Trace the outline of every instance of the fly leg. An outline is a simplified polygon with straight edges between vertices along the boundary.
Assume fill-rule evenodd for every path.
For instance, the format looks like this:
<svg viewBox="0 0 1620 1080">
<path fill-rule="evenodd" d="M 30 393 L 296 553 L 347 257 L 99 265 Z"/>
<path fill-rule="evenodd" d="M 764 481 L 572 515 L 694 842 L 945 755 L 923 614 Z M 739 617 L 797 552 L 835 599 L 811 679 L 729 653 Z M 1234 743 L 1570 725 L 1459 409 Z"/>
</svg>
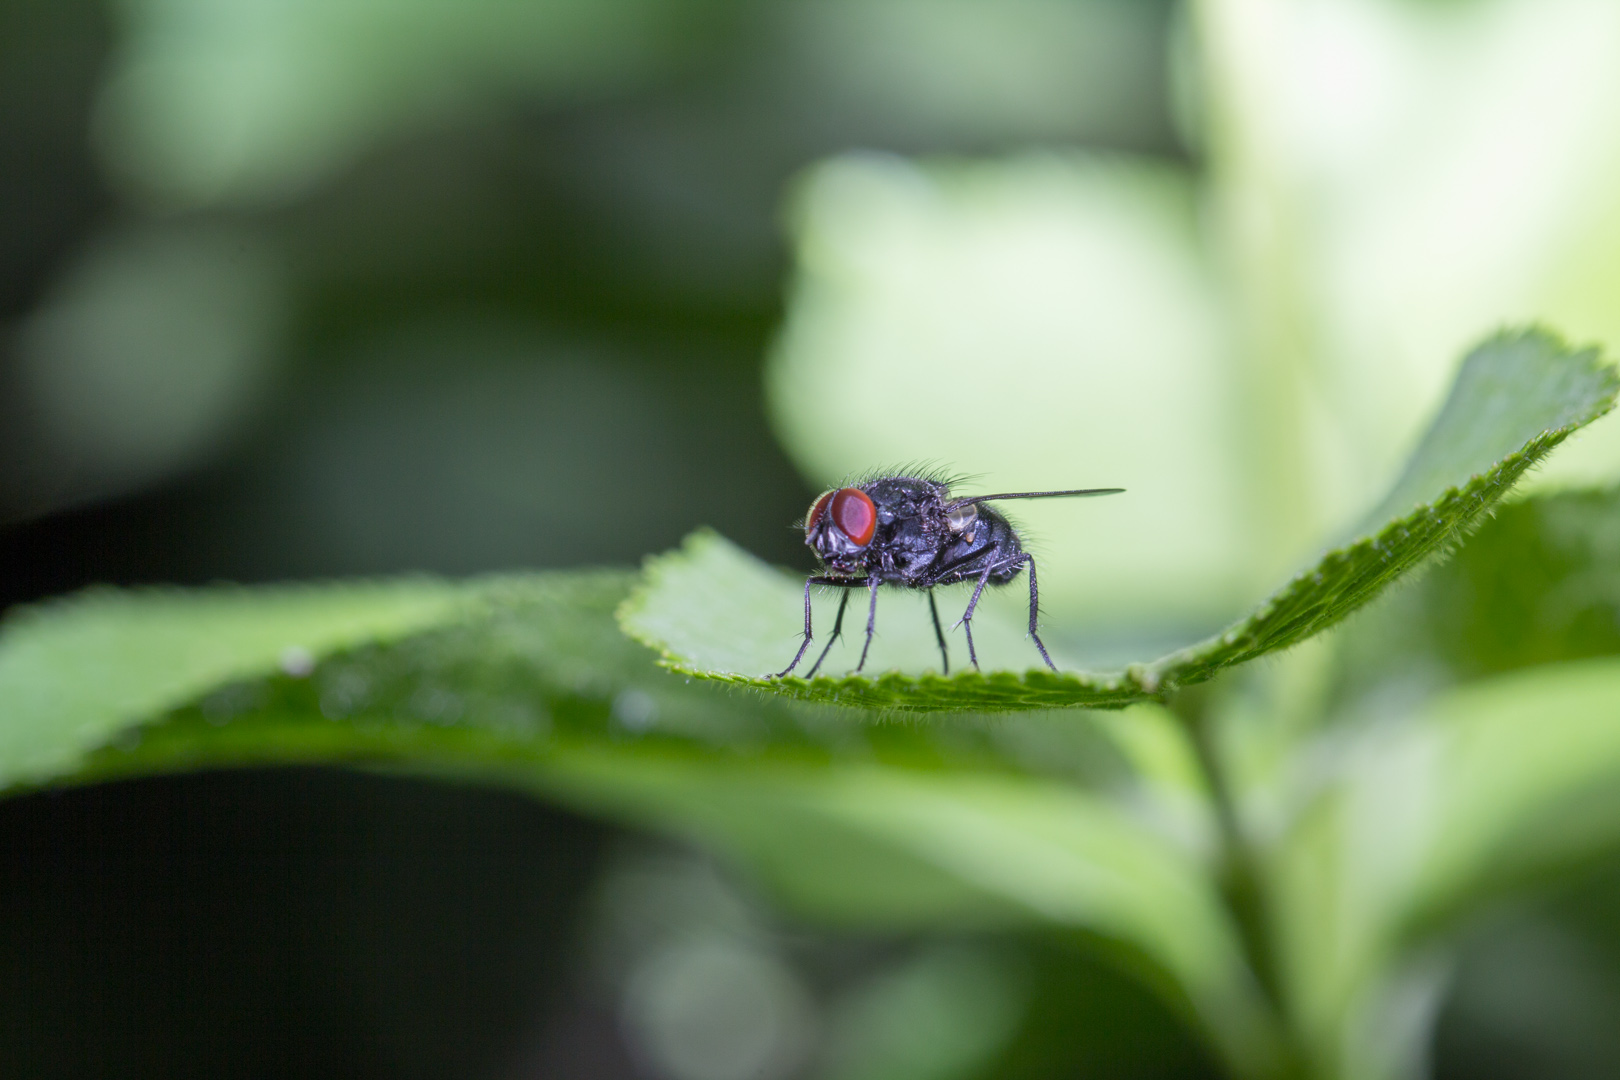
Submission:
<svg viewBox="0 0 1620 1080">
<path fill-rule="evenodd" d="M 976 607 L 992 573 L 999 568 L 993 564 L 984 570 L 980 576 L 964 615 L 957 625 L 962 626 L 965 632 L 970 654 L 970 660 L 975 670 L 979 670 L 971 629 L 971 621 Z"/>
<path fill-rule="evenodd" d="M 771 677 L 782 678 L 790 674 L 802 659 L 812 639 L 812 613 L 811 590 L 813 585 L 835 585 L 847 587 L 850 583 L 843 580 L 818 576 L 810 576 L 806 581 L 804 595 L 804 629 L 801 643 L 793 659 L 785 669 Z M 843 609 L 841 604 L 832 639 L 828 643 L 828 649 L 838 635 Z M 848 592 L 842 594 L 847 603 Z"/>
<path fill-rule="evenodd" d="M 1029 623 L 1029 633 L 1046 665 L 1054 672 L 1058 671 L 1048 652 L 1037 633 L 1038 601 L 1038 591 L 1035 561 L 1027 552 L 1020 556 L 1019 562 L 1027 563 L 1029 572 L 1030 592 Z"/>
<path fill-rule="evenodd" d="M 929 589 L 927 594 L 933 623 L 942 659 L 942 674 L 949 675 L 949 661 L 947 648 L 938 612 L 933 590 Z"/>
<path fill-rule="evenodd" d="M 835 617 L 835 622 L 832 633 L 822 651 L 805 677 L 813 678 L 830 650 L 841 634 L 842 621 L 850 596 L 850 591 L 846 588 L 841 594 L 841 598 Z"/>
<path fill-rule="evenodd" d="M 870 597 L 869 610 L 865 641 L 860 659 L 854 672 L 858 674 L 864 667 L 875 631 L 875 613 L 880 579 L 874 576 L 869 579 Z"/>
</svg>

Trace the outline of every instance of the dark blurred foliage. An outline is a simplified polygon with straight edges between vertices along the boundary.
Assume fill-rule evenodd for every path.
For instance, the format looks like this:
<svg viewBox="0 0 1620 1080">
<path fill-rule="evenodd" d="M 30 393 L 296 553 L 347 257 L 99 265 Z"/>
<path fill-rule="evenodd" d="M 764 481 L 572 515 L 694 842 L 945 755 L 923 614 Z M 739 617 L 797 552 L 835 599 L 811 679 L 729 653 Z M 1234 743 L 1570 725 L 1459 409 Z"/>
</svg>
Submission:
<svg viewBox="0 0 1620 1080">
<path fill-rule="evenodd" d="M 1440 1016 L 1436 1035 L 1435 1074 L 1439 1080 L 1475 1077 L 1497 1080 L 1555 1076 L 1575 1080 L 1614 1076 L 1620 1065 L 1620 1036 L 1613 1021 L 1620 1008 L 1620 929 L 1615 914 L 1620 901 L 1620 865 L 1598 866 L 1582 880 L 1550 896 L 1526 902 L 1478 927 L 1453 976 L 1453 991 Z"/>
<path fill-rule="evenodd" d="M 604 830 L 527 800 L 424 783 L 292 770 L 206 775 L 25 797 L 0 804 L 0 845 L 7 871 L 0 886 L 0 1039 L 7 1076 L 400 1076 L 497 1075 L 517 1062 L 537 1014 L 562 981 L 570 958 L 569 923 L 602 844 Z"/>
<path fill-rule="evenodd" d="M 64 3 L 9 2 L 0 5 L 0 113 L 0 250 L 0 318 L 9 321 L 21 316 L 40 296 L 50 272 L 65 252 L 111 210 L 114 202 L 89 157 L 85 135 L 89 111 L 111 30 L 100 6 L 71 0 Z"/>
<path fill-rule="evenodd" d="M 609 830 L 525 799 L 428 783 L 315 770 L 279 770 L 140 781 L 13 799 L 0 806 L 0 855 L 9 871 L 0 884 L 0 1055 L 9 1076 L 631 1077 L 643 1074 L 623 1040 L 618 983 L 593 972 L 601 938 L 626 937 L 625 915 L 607 927 L 587 883 L 601 868 Z M 1214 1075 L 1193 1041 L 1153 995 L 1082 943 L 1038 939 L 998 947 L 1021 962 L 1028 1005 L 991 1075 L 1020 1080 L 1057 1075 L 1156 1077 Z M 917 942 L 778 927 L 769 936 L 824 1000 L 914 952 Z M 643 896 L 666 931 L 686 934 L 680 887 Z M 689 868 L 692 860 L 653 849 L 654 861 Z M 736 897 L 712 895 L 722 909 Z"/>
</svg>

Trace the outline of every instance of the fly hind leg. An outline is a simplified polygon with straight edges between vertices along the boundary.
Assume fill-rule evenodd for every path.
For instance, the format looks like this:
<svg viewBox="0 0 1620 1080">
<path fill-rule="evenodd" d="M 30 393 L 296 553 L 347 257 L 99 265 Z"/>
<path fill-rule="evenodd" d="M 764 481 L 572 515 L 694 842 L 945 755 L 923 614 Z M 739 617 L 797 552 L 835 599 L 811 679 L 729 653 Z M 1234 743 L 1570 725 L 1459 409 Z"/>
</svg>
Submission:
<svg viewBox="0 0 1620 1080">
<path fill-rule="evenodd" d="M 970 652 L 970 658 L 975 668 L 979 669 L 971 628 L 973 614 L 991 575 L 999 571 L 1010 574 L 1026 564 L 1029 568 L 1030 588 L 1029 633 L 1046 665 L 1054 672 L 1058 670 L 1038 634 L 1038 588 L 1034 558 L 1025 552 L 1010 562 L 989 567 L 981 574 L 960 625 L 964 628 Z"/>
<path fill-rule="evenodd" d="M 1021 555 L 1019 562 L 1027 563 L 1029 573 L 1030 593 L 1029 620 L 1029 634 L 1047 666 L 1054 672 L 1058 670 L 1038 634 L 1038 588 L 1035 561 L 1027 552 Z"/>
</svg>

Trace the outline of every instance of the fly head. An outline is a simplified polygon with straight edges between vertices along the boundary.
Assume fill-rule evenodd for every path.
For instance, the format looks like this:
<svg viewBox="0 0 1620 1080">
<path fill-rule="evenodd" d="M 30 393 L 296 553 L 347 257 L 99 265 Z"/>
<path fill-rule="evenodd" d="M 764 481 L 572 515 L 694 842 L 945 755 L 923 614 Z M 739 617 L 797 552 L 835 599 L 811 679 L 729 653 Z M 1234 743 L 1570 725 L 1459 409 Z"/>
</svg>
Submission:
<svg viewBox="0 0 1620 1080">
<path fill-rule="evenodd" d="M 870 497 L 859 488 L 847 487 L 824 493 L 812 506 L 805 520 L 806 542 L 827 567 L 840 574 L 852 575 L 860 573 L 865 567 L 867 551 L 873 540 L 878 522 L 878 510 Z"/>
</svg>

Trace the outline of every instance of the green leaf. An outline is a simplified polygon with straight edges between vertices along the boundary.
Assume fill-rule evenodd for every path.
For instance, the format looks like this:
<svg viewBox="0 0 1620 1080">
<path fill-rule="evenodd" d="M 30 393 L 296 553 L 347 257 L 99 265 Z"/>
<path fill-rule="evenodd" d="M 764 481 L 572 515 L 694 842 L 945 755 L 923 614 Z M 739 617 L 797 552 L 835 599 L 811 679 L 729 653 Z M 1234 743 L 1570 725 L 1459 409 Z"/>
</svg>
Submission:
<svg viewBox="0 0 1620 1080">
<path fill-rule="evenodd" d="M 1060 705 L 1114 707 L 1157 696 L 1303 640 L 1340 621 L 1424 559 L 1457 543 L 1525 472 L 1575 430 L 1609 410 L 1620 381 L 1594 350 L 1572 351 L 1547 332 L 1533 330 L 1496 336 L 1475 349 L 1465 361 L 1450 396 L 1394 488 L 1358 532 L 1225 631 L 1179 652 L 1117 672 L 1087 673 L 1063 650 L 1053 650 L 1065 671 L 1003 669 L 943 676 L 926 671 L 934 650 L 927 618 L 887 618 L 878 675 L 770 678 L 792 655 L 802 617 L 802 584 L 770 569 L 711 533 L 694 534 L 679 551 L 650 561 L 643 583 L 620 613 L 626 632 L 661 652 L 663 665 L 677 672 L 821 701 L 902 710 L 978 709 L 1007 710 Z M 1018 653 L 1006 644 L 1018 634 L 1015 624 L 989 617 L 974 622 L 987 641 L 986 653 L 1006 661 L 1033 653 L 1027 642 Z"/>
<path fill-rule="evenodd" d="M 390 583 L 291 587 L 278 589 L 154 590 L 130 593 L 101 590 L 12 614 L 0 628 L 0 786 L 43 779 L 71 767 L 81 756 L 131 724 L 181 704 L 227 680 L 268 673 L 281 664 L 312 664 L 321 654 L 368 641 L 401 636 L 452 617 L 465 601 L 463 590 L 446 583 L 421 579 Z"/>
<path fill-rule="evenodd" d="M 1504 895 L 1576 870 L 1620 847 L 1620 659 L 1607 658 L 1546 666 L 1474 683 L 1434 698 L 1403 724 L 1379 723 L 1353 737 L 1336 732 L 1331 754 L 1339 773 L 1325 786 L 1319 776 L 1298 778 L 1319 793 L 1273 858 L 1273 909 L 1292 1000 L 1290 1009 L 1322 1060 L 1338 1060 L 1377 1041 L 1363 1038 L 1400 997 L 1412 971 L 1434 965 L 1433 953 L 1467 920 Z"/>
<path fill-rule="evenodd" d="M 1500 333 L 1475 349 L 1463 363 L 1450 395 L 1390 493 L 1367 519 L 1370 524 L 1391 520 L 1435 499 L 1435 494 L 1461 488 L 1510 464 L 1515 466 L 1509 482 L 1575 430 L 1612 409 L 1618 381 L 1613 366 L 1602 360 L 1596 347 L 1574 351 L 1547 330 Z"/>
<path fill-rule="evenodd" d="M 1376 620 L 1367 630 L 1392 644 L 1376 665 L 1383 672 L 1415 662 L 1438 661 L 1452 674 L 1464 680 L 1554 661 L 1620 654 L 1620 491 L 1610 489 L 1535 497 L 1505 507 L 1451 560 L 1428 575 L 1389 617 Z"/>
<path fill-rule="evenodd" d="M 725 851 L 793 908 L 823 920 L 891 928 L 1048 926 L 1077 930 L 1114 944 L 1246 1075 L 1265 1075 L 1277 1052 L 1276 1024 L 1251 975 L 1209 869 L 1213 826 L 1179 729 L 1152 705 L 1131 729 L 1076 713 L 1002 721 L 957 716 L 926 725 L 854 724 L 846 711 L 736 694 L 711 683 L 673 679 L 617 629 L 612 613 L 629 591 L 627 574 L 593 573 L 498 579 L 455 588 L 428 582 L 384 586 L 301 593 L 265 590 L 94 596 L 23 616 L 0 638 L 0 671 L 34 671 L 32 698 L 10 689 L 0 701 L 0 730 L 38 730 L 32 718 L 96 712 L 98 749 L 85 730 L 27 776 L 81 782 L 164 771 L 259 764 L 344 763 L 509 787 L 604 817 L 670 832 Z M 362 644 L 326 656 L 314 669 L 274 670 L 288 640 L 324 649 L 343 636 Z M 65 689 L 85 683 L 87 641 L 103 678 L 88 706 Z M 252 647 L 222 645 L 245 626 L 259 626 Z M 190 673 L 148 688 L 145 673 L 172 668 Z M 427 631 L 389 641 L 364 641 L 400 632 L 410 620 Z M 154 716 L 184 692 L 197 700 Z M 190 663 L 210 647 L 230 654 Z M 29 659 L 48 655 L 53 664 L 32 669 Z"/>
</svg>

